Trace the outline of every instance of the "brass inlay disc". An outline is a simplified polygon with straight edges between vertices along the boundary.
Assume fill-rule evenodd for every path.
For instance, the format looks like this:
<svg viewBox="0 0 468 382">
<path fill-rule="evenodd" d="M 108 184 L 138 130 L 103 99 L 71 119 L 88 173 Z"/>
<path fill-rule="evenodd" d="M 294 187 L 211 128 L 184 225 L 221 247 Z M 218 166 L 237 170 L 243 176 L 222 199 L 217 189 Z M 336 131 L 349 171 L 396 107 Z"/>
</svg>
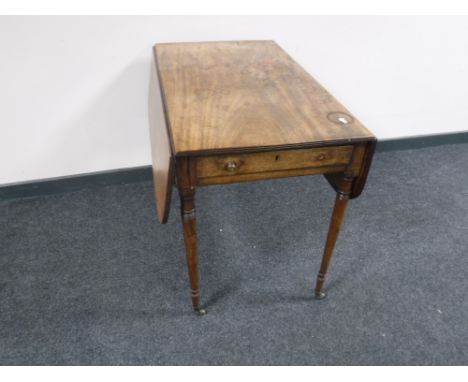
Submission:
<svg viewBox="0 0 468 382">
<path fill-rule="evenodd" d="M 327 115 L 328 119 L 333 122 L 342 125 L 347 125 L 352 123 L 353 122 L 353 118 L 349 115 L 344 113 L 338 112 L 332 112 Z"/>
</svg>

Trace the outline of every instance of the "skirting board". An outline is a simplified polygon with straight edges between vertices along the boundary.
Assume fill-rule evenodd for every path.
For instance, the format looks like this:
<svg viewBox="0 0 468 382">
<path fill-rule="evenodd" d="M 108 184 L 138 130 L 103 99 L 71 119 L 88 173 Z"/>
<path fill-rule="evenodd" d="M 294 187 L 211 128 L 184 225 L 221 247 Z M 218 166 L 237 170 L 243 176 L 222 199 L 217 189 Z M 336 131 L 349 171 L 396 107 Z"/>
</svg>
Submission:
<svg viewBox="0 0 468 382">
<path fill-rule="evenodd" d="M 113 185 L 130 183 L 142 181 L 152 181 L 152 175 L 151 166 L 136 167 L 75 175 L 32 181 L 17 183 L 0 186 L 0 201 L 10 199 L 29 197 L 59 193 L 77 191 L 83 189 L 108 185 Z M 468 131 L 457 133 L 432 135 L 390 140 L 382 140 L 377 143 L 376 153 L 389 151 L 415 149 L 448 144 L 468 143 Z"/>
</svg>

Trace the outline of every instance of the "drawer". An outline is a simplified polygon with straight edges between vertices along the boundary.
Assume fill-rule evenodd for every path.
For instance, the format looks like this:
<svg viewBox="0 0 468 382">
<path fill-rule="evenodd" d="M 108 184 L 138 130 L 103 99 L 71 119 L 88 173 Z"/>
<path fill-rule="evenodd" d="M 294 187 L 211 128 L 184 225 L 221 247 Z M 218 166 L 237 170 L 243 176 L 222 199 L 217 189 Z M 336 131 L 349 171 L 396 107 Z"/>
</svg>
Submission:
<svg viewBox="0 0 468 382">
<path fill-rule="evenodd" d="M 293 175 L 300 175 L 301 170 L 304 170 L 304 175 L 311 173 L 325 172 L 326 167 L 336 171 L 342 170 L 350 163 L 353 150 L 353 146 L 342 146 L 274 151 L 251 153 L 247 153 L 228 155 L 216 155 L 197 158 L 197 177 L 201 184 L 220 183 L 225 183 L 230 182 L 228 178 L 232 177 L 239 181 L 248 174 L 258 174 L 258 179 L 263 179 L 273 177 L 288 176 L 288 171 Z M 215 182 L 214 178 L 219 178 L 220 182 Z M 254 180 L 251 175 L 247 180 Z M 319 171 L 309 171 L 316 168 Z M 213 182 L 208 181 L 213 178 Z M 277 173 L 278 176 L 273 175 Z"/>
</svg>

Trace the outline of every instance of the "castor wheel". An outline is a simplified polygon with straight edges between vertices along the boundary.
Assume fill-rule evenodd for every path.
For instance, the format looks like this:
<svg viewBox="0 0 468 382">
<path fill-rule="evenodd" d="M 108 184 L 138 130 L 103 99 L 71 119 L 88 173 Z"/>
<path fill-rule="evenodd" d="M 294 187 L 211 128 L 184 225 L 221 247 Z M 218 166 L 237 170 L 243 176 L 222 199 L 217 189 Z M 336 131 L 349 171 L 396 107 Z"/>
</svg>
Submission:
<svg viewBox="0 0 468 382">
<path fill-rule="evenodd" d="M 196 308 L 194 309 L 195 313 L 199 316 L 202 316 L 207 314 L 207 311 L 205 309 L 201 308 Z"/>
<path fill-rule="evenodd" d="M 325 298 L 326 296 L 327 295 L 323 292 L 321 291 L 319 292 L 315 292 L 315 297 L 317 300 L 321 300 Z"/>
</svg>

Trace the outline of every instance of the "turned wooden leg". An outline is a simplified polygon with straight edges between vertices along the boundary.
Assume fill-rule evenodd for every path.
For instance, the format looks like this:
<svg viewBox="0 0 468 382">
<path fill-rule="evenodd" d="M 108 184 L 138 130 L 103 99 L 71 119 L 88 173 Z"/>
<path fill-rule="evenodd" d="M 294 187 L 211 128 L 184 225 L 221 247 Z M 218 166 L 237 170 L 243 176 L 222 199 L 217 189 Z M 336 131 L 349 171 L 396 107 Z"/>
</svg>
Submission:
<svg viewBox="0 0 468 382">
<path fill-rule="evenodd" d="M 191 195 L 181 195 L 181 211 L 184 235 L 185 246 L 191 293 L 192 304 L 195 311 L 200 314 L 204 314 L 207 312 L 200 307 L 200 290 L 199 286 L 198 263 L 196 228 L 196 218 L 194 198 L 194 193 Z"/>
<path fill-rule="evenodd" d="M 189 278 L 191 293 L 192 304 L 195 311 L 200 315 L 206 314 L 206 310 L 202 309 L 200 305 L 200 293 L 198 269 L 198 255 L 196 229 L 195 196 L 195 172 L 194 168 L 195 162 L 192 158 L 176 158 L 176 168 L 177 184 L 179 191 L 181 202 L 181 213 L 183 228 Z"/>
<path fill-rule="evenodd" d="M 345 213 L 350 194 L 353 178 L 344 177 L 341 181 L 338 189 L 334 208 L 330 223 L 322 260 L 320 270 L 317 277 L 315 292 L 315 298 L 320 299 L 325 298 L 325 294 L 322 290 L 326 275 L 336 242 L 340 229 Z"/>
</svg>

